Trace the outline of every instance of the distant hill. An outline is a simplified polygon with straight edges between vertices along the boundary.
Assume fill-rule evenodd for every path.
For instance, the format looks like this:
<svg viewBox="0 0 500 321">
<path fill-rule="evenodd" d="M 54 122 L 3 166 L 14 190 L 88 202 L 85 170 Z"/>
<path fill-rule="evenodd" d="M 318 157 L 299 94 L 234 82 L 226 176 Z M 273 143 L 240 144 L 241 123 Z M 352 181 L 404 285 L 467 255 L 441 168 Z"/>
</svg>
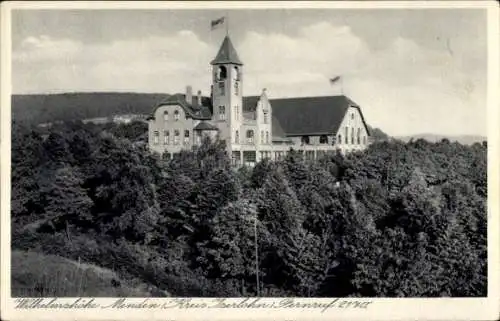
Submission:
<svg viewBox="0 0 500 321">
<path fill-rule="evenodd" d="M 477 142 L 482 143 L 483 141 L 487 141 L 487 137 L 482 136 L 478 135 L 467 135 L 451 136 L 432 134 L 418 134 L 416 135 L 394 137 L 397 139 L 407 142 L 411 140 L 424 139 L 430 142 L 438 142 L 445 138 L 452 142 L 458 142 L 465 145 L 471 145 Z"/>
<path fill-rule="evenodd" d="M 56 121 L 79 120 L 101 117 L 107 117 L 118 114 L 148 114 L 152 112 L 154 105 L 167 98 L 169 94 L 141 93 L 78 93 L 46 94 L 12 95 L 12 119 L 36 124 Z"/>
<path fill-rule="evenodd" d="M 385 141 L 390 139 L 391 137 L 384 132 L 379 128 L 372 127 L 369 125 L 368 124 L 368 129 L 370 133 L 372 141 Z"/>
</svg>

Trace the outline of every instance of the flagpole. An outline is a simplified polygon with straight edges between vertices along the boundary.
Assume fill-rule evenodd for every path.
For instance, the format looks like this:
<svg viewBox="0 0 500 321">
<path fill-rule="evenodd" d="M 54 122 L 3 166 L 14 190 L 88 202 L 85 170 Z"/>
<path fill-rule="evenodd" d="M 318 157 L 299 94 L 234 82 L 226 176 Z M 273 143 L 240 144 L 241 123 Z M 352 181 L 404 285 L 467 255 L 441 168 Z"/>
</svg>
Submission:
<svg viewBox="0 0 500 321">
<path fill-rule="evenodd" d="M 229 15 L 227 10 L 226 13 L 226 20 L 227 20 L 225 24 L 226 28 L 226 36 L 229 36 Z"/>
</svg>

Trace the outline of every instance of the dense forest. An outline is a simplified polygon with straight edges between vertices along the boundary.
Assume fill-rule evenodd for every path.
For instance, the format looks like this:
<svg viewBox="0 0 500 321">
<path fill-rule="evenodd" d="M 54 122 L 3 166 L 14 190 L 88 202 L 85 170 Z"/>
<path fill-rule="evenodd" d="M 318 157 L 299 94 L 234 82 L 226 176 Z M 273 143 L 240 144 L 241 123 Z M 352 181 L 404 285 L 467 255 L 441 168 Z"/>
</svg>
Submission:
<svg viewBox="0 0 500 321">
<path fill-rule="evenodd" d="M 53 255 L 114 270 L 123 280 L 138 279 L 159 290 L 153 295 L 194 296 L 254 296 L 258 292 L 261 296 L 352 297 L 367 296 L 392 297 L 487 296 L 486 228 L 487 224 L 487 143 L 466 146 L 444 140 L 435 143 L 419 140 L 406 143 L 394 141 L 375 142 L 366 151 L 349 154 L 332 153 L 319 160 L 307 161 L 293 151 L 281 162 L 259 162 L 254 168 L 232 169 L 221 141 L 207 142 L 196 150 L 183 152 L 170 161 L 148 152 L 144 139 L 147 125 L 141 123 L 97 125 L 69 122 L 51 128 L 42 134 L 37 128 L 14 123 L 12 129 L 12 246 L 14 250 Z M 256 271 L 261 286 L 257 290 Z"/>
</svg>

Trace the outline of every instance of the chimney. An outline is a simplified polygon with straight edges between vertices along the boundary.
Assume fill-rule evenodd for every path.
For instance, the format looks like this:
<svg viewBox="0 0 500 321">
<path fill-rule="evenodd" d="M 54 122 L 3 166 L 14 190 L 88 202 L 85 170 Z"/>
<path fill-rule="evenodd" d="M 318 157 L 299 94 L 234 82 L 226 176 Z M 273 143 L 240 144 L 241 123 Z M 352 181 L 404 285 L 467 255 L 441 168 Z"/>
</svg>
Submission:
<svg viewBox="0 0 500 321">
<path fill-rule="evenodd" d="M 198 90 L 197 95 L 197 102 L 198 106 L 202 106 L 202 94 L 200 90 Z"/>
<path fill-rule="evenodd" d="M 186 95 L 185 100 L 186 100 L 188 104 L 192 104 L 192 88 L 191 86 L 187 86 L 186 89 Z"/>
</svg>

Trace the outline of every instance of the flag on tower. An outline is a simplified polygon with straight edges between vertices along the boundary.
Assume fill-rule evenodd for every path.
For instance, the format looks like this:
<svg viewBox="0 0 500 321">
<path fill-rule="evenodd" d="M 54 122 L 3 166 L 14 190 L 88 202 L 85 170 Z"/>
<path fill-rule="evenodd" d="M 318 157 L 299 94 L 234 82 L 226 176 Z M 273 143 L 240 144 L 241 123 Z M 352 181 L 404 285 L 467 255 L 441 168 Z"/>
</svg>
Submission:
<svg viewBox="0 0 500 321">
<path fill-rule="evenodd" d="M 221 17 L 221 18 L 214 20 L 211 21 L 211 29 L 213 30 L 217 28 L 219 26 L 223 24 L 224 24 L 225 18 L 226 17 Z"/>
<path fill-rule="evenodd" d="M 340 76 L 337 76 L 333 78 L 330 78 L 330 84 L 333 84 L 339 81 L 341 78 Z"/>
</svg>

